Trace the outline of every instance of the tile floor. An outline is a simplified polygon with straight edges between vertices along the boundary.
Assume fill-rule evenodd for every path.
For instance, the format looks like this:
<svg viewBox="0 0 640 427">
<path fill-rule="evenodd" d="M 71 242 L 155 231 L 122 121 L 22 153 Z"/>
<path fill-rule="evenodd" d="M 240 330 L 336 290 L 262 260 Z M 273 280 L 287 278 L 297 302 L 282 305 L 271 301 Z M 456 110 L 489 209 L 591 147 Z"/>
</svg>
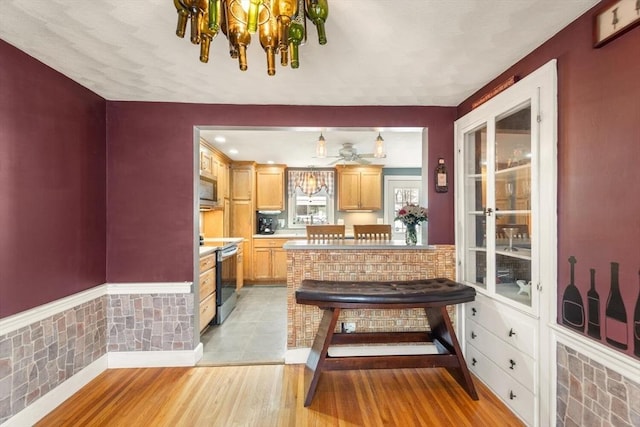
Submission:
<svg viewBox="0 0 640 427">
<path fill-rule="evenodd" d="M 204 346 L 203 357 L 197 365 L 203 366 L 283 363 L 286 349 L 286 285 L 278 286 L 260 286 L 245 286 L 239 291 L 237 304 L 235 308 L 222 325 L 212 326 L 202 335 L 201 340 Z"/>
</svg>

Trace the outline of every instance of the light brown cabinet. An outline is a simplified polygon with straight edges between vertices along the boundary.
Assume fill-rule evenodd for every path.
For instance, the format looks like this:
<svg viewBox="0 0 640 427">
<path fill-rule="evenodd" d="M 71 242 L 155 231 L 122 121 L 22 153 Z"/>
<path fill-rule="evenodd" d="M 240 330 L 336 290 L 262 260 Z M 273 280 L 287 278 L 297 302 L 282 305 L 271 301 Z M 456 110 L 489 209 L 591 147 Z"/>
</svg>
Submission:
<svg viewBox="0 0 640 427">
<path fill-rule="evenodd" d="M 218 199 L 218 204 L 221 205 L 223 204 L 224 200 L 229 198 L 229 165 L 220 159 L 214 159 L 214 163 L 216 164 L 217 177 Z"/>
<path fill-rule="evenodd" d="M 217 170 L 218 166 L 217 159 L 215 159 L 213 153 L 206 147 L 202 144 L 200 144 L 200 175 L 206 176 L 210 178 L 217 178 Z"/>
<path fill-rule="evenodd" d="M 338 204 L 338 210 L 380 210 L 382 207 L 382 166 L 373 166 L 346 166 L 337 168 Z"/>
<path fill-rule="evenodd" d="M 238 245 L 238 251 L 236 257 L 237 261 L 236 268 L 236 289 L 241 289 L 244 284 L 244 256 L 243 243 Z"/>
<path fill-rule="evenodd" d="M 201 331 L 205 329 L 208 324 L 212 321 L 216 313 L 215 288 L 215 274 L 216 270 L 215 257 L 215 253 L 200 257 L 199 268 L 200 273 L 199 280 L 199 330 Z"/>
<path fill-rule="evenodd" d="M 249 163 L 240 162 L 232 164 L 231 173 L 231 199 L 236 200 L 246 200 L 251 201 L 255 193 L 254 191 L 255 187 L 255 168 L 253 162 Z"/>
<path fill-rule="evenodd" d="M 257 210 L 285 210 L 285 165 L 258 165 L 256 168 L 256 191 L 257 189 L 256 206 Z"/>
<path fill-rule="evenodd" d="M 287 274 L 287 257 L 286 252 L 283 248 L 284 243 L 291 239 L 287 238 L 256 238 L 254 241 L 253 260 L 254 266 L 254 280 L 261 281 L 282 282 L 286 282 Z"/>
<path fill-rule="evenodd" d="M 243 273 L 244 279 L 250 280 L 253 274 L 252 267 L 252 237 L 255 232 L 256 211 L 255 207 L 255 203 L 252 198 L 255 194 L 255 162 L 234 162 L 231 166 L 231 199 L 230 203 L 231 213 L 231 237 L 243 237 Z"/>
</svg>

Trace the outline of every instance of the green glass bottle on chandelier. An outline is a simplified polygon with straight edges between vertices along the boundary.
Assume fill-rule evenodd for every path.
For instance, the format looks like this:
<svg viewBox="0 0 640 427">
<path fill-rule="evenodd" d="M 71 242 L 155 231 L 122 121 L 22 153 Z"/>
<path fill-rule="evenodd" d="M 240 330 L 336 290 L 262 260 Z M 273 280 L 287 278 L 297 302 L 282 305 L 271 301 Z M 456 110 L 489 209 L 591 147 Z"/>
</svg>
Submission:
<svg viewBox="0 0 640 427">
<path fill-rule="evenodd" d="M 306 12 L 309 19 L 313 22 L 317 29 L 318 35 L 318 40 L 320 45 L 323 45 L 327 43 L 326 33 L 324 25 L 328 16 L 328 4 L 327 0 L 306 0 Z"/>
</svg>

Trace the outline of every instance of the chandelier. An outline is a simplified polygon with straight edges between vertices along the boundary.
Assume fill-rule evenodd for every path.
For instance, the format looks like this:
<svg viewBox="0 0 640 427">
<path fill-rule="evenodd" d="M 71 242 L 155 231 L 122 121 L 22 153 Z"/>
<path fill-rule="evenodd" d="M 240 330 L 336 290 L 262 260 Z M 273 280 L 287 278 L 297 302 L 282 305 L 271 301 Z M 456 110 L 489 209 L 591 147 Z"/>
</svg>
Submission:
<svg viewBox="0 0 640 427">
<path fill-rule="evenodd" d="M 177 37 L 184 38 L 188 21 L 190 21 L 190 39 L 192 43 L 200 45 L 200 62 L 208 63 L 210 43 L 221 31 L 228 40 L 231 59 L 238 59 L 240 71 L 247 70 L 246 48 L 251 43 L 251 35 L 257 33 L 260 43 L 266 54 L 267 60 L 267 73 L 272 77 L 275 73 L 275 55 L 280 54 L 281 66 L 287 66 L 289 62 L 294 69 L 299 67 L 298 47 L 306 40 L 306 17 L 317 27 L 319 44 L 323 45 L 327 42 L 324 24 L 328 15 L 328 0 L 173 0 L 179 17 L 176 31 Z"/>
</svg>

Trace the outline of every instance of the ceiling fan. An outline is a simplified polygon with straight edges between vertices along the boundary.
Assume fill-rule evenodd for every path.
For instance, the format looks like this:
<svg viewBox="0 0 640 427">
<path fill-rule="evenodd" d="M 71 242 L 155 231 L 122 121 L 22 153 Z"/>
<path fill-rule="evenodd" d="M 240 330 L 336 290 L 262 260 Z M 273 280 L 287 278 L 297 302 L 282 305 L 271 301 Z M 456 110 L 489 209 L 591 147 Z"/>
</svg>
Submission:
<svg viewBox="0 0 640 427">
<path fill-rule="evenodd" d="M 377 157 L 374 153 L 358 154 L 356 147 L 350 142 L 342 142 L 342 147 L 338 152 L 338 156 L 326 156 L 328 157 L 337 158 L 332 162 L 328 164 L 331 165 L 336 164 L 342 161 L 345 162 L 353 162 L 361 164 L 371 164 L 371 162 L 365 159 L 370 158 L 382 158 L 386 157 L 386 154 Z"/>
</svg>

